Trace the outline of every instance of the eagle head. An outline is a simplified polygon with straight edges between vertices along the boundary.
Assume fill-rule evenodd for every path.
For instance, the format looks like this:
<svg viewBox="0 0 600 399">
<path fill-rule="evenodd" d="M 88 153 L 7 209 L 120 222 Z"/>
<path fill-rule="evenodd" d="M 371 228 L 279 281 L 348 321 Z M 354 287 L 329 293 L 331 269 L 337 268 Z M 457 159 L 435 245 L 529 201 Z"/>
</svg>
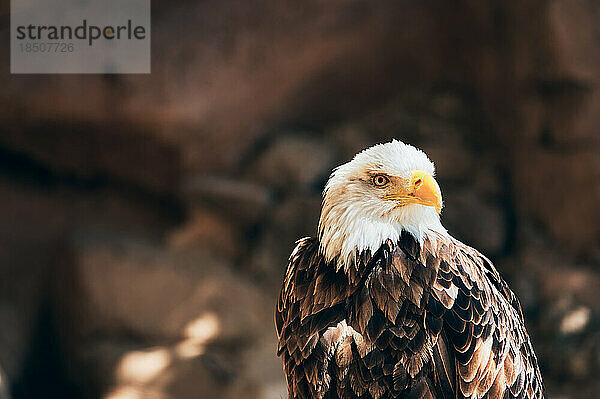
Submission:
<svg viewBox="0 0 600 399">
<path fill-rule="evenodd" d="M 337 266 L 346 268 L 354 262 L 357 255 L 366 250 L 374 252 L 387 240 L 397 241 L 403 229 L 422 241 L 427 232 L 433 230 L 439 233 L 445 233 L 439 218 L 442 206 L 442 198 L 440 189 L 434 178 L 435 166 L 424 152 L 412 146 L 399 141 L 394 140 L 387 143 L 373 146 L 359 153 L 349 162 L 334 169 L 325 187 L 323 203 L 319 224 L 319 237 L 321 249 L 327 261 L 337 260 Z"/>
</svg>

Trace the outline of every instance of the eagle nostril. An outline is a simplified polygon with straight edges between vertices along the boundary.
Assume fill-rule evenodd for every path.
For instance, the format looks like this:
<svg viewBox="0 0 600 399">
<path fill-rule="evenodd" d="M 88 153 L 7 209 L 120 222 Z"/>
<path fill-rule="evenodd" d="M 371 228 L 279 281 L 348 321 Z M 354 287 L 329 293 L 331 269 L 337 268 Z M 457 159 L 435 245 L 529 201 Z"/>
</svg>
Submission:
<svg viewBox="0 0 600 399">
<path fill-rule="evenodd" d="M 414 182 L 414 186 L 417 187 L 421 185 L 422 181 L 422 179 L 418 179 Z"/>
</svg>

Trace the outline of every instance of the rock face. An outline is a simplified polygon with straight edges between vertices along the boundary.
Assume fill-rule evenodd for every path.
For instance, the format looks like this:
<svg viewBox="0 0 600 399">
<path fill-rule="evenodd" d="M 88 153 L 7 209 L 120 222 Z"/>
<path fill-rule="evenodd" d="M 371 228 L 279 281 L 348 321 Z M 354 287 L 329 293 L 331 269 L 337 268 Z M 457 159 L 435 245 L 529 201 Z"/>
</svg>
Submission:
<svg viewBox="0 0 600 399">
<path fill-rule="evenodd" d="M 600 396 L 598 347 L 600 259 L 600 88 L 600 9 L 592 0 L 500 2 L 466 0 L 447 5 L 431 2 L 312 0 L 305 2 L 180 1 L 153 5 L 153 74 L 106 76 L 61 75 L 9 76 L 6 63 L 0 65 L 0 319 L 0 363 L 15 399 L 45 397 L 102 398 L 281 398 L 285 392 L 272 321 L 273 304 L 294 240 L 315 233 L 323 188 L 330 170 L 370 145 L 396 138 L 423 148 L 435 163 L 445 202 L 442 218 L 449 232 L 492 257 L 521 299 L 551 397 L 584 398 Z M 0 5 L 0 31 L 9 30 L 9 8 Z"/>
<path fill-rule="evenodd" d="M 310 190 L 311 186 L 320 182 L 329 175 L 331 169 L 335 166 L 334 161 L 336 153 L 336 149 L 315 138 L 305 137 L 301 134 L 278 137 L 272 144 L 256 155 L 256 159 L 248 167 L 247 175 L 250 180 L 255 180 L 266 185 L 290 192 L 300 192 Z"/>
<path fill-rule="evenodd" d="M 56 300 L 58 309 L 57 322 L 61 338 L 69 344 L 64 350 L 71 358 L 71 377 L 103 389 L 109 399 L 132 392 L 141 397 L 160 397 L 197 398 L 200 383 L 204 397 L 265 397 L 264 391 L 281 382 L 281 370 L 276 373 L 249 379 L 255 373 L 249 359 L 262 351 L 261 342 L 267 336 L 271 345 L 273 338 L 270 315 L 263 310 L 271 306 L 258 289 L 248 281 L 233 273 L 228 264 L 202 250 L 160 250 L 156 245 L 134 237 L 120 237 L 114 232 L 79 232 L 74 243 L 72 264 L 57 279 Z M 264 365 L 277 363 L 271 355 Z"/>
</svg>

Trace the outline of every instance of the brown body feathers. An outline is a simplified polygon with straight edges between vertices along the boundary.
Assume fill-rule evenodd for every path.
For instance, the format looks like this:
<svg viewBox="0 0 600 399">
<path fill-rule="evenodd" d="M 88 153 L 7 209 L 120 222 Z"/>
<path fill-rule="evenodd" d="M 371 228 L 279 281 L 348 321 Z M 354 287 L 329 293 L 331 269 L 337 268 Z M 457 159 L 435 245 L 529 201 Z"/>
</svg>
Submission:
<svg viewBox="0 0 600 399">
<path fill-rule="evenodd" d="M 421 246 L 409 233 L 402 233 L 399 242 L 389 241 L 373 254 L 366 252 L 359 254 L 356 266 L 336 271 L 335 265 L 326 262 L 321 254 L 318 240 L 309 238 L 300 241 L 290 258 L 275 315 L 279 343 L 278 354 L 282 357 L 290 398 L 541 398 L 545 396 L 536 357 L 526 331 L 518 301 L 489 260 L 473 249 L 447 236 L 434 236 L 426 239 Z"/>
</svg>

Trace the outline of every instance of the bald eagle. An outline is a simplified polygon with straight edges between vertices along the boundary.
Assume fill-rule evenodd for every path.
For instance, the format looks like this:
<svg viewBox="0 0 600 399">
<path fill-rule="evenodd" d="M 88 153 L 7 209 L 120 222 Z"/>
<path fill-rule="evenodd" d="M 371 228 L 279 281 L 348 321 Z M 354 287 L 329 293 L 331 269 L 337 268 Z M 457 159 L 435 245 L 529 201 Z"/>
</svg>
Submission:
<svg viewBox="0 0 600 399">
<path fill-rule="evenodd" d="M 442 207 L 441 191 L 434 177 L 434 165 L 423 152 L 412 146 L 395 140 L 363 150 L 349 162 L 335 169 L 326 184 L 317 235 L 299 240 L 291 255 L 276 308 L 275 321 L 279 341 L 278 355 L 282 357 L 290 398 L 544 398 L 544 390 L 538 363 L 525 327 L 519 302 L 491 262 L 482 254 L 452 237 L 441 224 L 439 215 Z"/>
</svg>

